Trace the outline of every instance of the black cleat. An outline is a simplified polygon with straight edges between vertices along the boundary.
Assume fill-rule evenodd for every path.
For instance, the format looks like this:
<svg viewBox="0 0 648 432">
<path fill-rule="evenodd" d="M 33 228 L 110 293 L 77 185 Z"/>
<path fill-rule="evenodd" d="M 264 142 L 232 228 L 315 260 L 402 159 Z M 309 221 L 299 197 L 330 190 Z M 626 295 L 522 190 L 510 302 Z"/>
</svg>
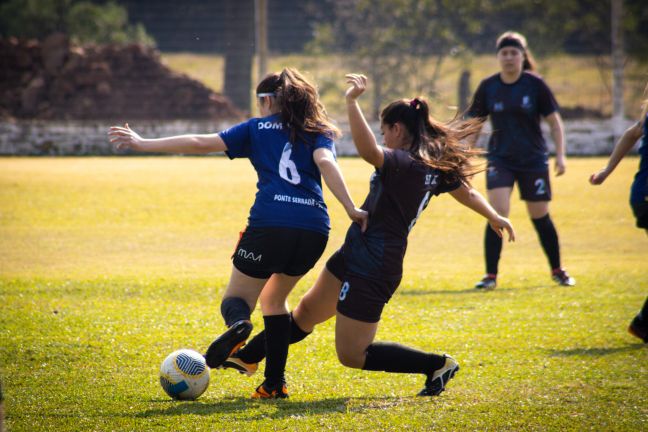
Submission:
<svg viewBox="0 0 648 432">
<path fill-rule="evenodd" d="M 444 353 L 446 360 L 443 367 L 434 371 L 432 375 L 428 376 L 426 380 L 424 389 L 419 392 L 417 396 L 439 396 L 444 390 L 449 380 L 453 378 L 455 374 L 459 371 L 459 366 L 455 359 Z"/>
<path fill-rule="evenodd" d="M 475 288 L 477 289 L 486 291 L 495 289 L 497 284 L 496 281 L 496 277 L 497 276 L 488 274 L 483 277 L 483 279 L 476 284 L 475 283 Z"/>
<path fill-rule="evenodd" d="M 266 385 L 265 380 L 255 391 L 250 398 L 257 399 L 285 399 L 289 397 L 287 387 L 285 382 L 281 382 L 276 386 L 272 387 Z"/>
<path fill-rule="evenodd" d="M 235 323 L 224 333 L 211 343 L 205 355 L 207 365 L 211 368 L 216 368 L 221 367 L 228 357 L 244 345 L 252 330 L 253 326 L 249 321 L 242 320 Z"/>
<path fill-rule="evenodd" d="M 575 286 L 576 282 L 574 278 L 569 276 L 564 269 L 557 269 L 553 271 L 552 276 L 553 280 L 557 282 L 560 286 Z"/>
<path fill-rule="evenodd" d="M 258 367 L 258 363 L 247 363 L 238 357 L 237 352 L 235 352 L 227 358 L 221 367 L 225 369 L 234 369 L 238 371 L 238 372 L 247 376 L 251 376 L 257 371 Z"/>
</svg>

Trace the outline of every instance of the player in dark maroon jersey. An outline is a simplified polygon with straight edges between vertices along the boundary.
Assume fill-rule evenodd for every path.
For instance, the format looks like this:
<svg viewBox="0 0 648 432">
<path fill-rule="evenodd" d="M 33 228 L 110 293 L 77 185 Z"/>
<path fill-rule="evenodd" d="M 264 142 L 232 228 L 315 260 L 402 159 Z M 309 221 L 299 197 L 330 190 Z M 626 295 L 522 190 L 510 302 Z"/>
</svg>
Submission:
<svg viewBox="0 0 648 432">
<path fill-rule="evenodd" d="M 480 83 L 468 112 L 469 117 L 490 118 L 493 130 L 488 145 L 487 189 L 489 201 L 500 214 L 508 217 L 513 186 L 517 183 L 521 199 L 525 201 L 528 212 L 550 265 L 553 279 L 562 285 L 572 286 L 576 281 L 562 269 L 558 234 L 549 213 L 549 203 L 551 199 L 551 188 L 549 174 L 548 149 L 540 127 L 541 118 L 549 124 L 556 150 L 555 172 L 558 177 L 565 172 L 566 166 L 563 126 L 558 105 L 551 91 L 542 78 L 532 72 L 535 67 L 524 36 L 515 32 L 506 32 L 499 37 L 496 44 L 497 56 L 501 70 Z M 495 288 L 502 245 L 502 240 L 486 227 L 484 240 L 486 275 L 474 287 L 488 290 Z"/>
<path fill-rule="evenodd" d="M 459 368 L 458 364 L 451 356 L 429 353 L 395 343 L 374 341 L 382 311 L 401 281 L 403 260 L 406 251 L 408 234 L 433 195 L 448 192 L 458 201 L 487 218 L 493 230 L 499 235 L 506 230 L 510 240 L 514 240 L 514 231 L 509 221 L 497 213 L 479 193 L 470 187 L 468 179 L 474 172 L 469 160 L 474 153 L 463 140 L 476 132 L 480 126 L 478 120 L 462 121 L 443 124 L 430 117 L 427 103 L 424 99 L 395 100 L 381 112 L 381 127 L 385 148 L 379 146 L 356 101 L 365 90 L 367 79 L 362 75 L 350 74 L 346 79 L 351 85 L 346 94 L 347 105 L 352 137 L 360 156 L 376 168 L 371 180 L 370 191 L 362 207 L 370 215 L 365 231 L 356 223 L 349 228 L 344 244 L 328 261 L 315 284 L 304 296 L 292 314 L 290 342 L 294 343 L 306 337 L 316 325 L 336 315 L 336 348 L 339 360 L 345 366 L 366 370 L 424 374 L 427 378 L 420 395 L 439 395 Z M 256 369 L 256 364 L 264 357 L 266 340 L 262 331 L 244 347 L 228 359 L 223 366 L 251 375 Z"/>
</svg>

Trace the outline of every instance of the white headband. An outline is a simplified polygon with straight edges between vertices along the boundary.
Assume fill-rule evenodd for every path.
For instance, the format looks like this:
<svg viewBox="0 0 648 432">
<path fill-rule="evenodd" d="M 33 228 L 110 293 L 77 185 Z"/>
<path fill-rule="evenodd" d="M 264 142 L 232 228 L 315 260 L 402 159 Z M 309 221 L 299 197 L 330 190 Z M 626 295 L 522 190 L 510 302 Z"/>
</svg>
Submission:
<svg viewBox="0 0 648 432">
<path fill-rule="evenodd" d="M 271 96 L 276 96 L 275 93 L 271 92 L 267 92 L 265 93 L 258 93 L 256 96 L 260 98 L 260 97 Z"/>
</svg>

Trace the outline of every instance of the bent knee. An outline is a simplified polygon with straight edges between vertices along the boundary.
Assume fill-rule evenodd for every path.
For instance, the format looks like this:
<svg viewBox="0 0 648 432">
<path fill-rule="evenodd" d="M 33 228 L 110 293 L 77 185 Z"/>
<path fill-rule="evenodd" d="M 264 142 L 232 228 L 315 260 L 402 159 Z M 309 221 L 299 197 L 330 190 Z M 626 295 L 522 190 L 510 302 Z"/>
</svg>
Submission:
<svg viewBox="0 0 648 432">
<path fill-rule="evenodd" d="M 336 350 L 338 359 L 341 364 L 345 366 L 350 368 L 361 369 L 364 365 L 366 356 L 366 352 L 364 351 L 349 350 L 338 347 Z"/>
</svg>

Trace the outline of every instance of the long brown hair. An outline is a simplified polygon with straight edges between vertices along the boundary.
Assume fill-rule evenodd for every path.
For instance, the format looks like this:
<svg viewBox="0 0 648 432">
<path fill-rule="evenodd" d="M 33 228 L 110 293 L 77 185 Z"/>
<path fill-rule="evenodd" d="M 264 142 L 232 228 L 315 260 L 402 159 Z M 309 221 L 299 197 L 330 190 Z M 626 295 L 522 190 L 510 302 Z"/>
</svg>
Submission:
<svg viewBox="0 0 648 432">
<path fill-rule="evenodd" d="M 510 45 L 517 46 L 521 47 L 523 53 L 524 59 L 523 66 L 523 70 L 536 71 L 536 62 L 528 47 L 527 41 L 525 37 L 521 34 L 517 32 L 511 31 L 507 31 L 500 35 L 497 39 L 496 44 L 496 48 L 498 52 L 503 43 L 505 44 L 508 42 L 514 42 L 514 44 L 508 44 Z"/>
<path fill-rule="evenodd" d="M 313 134 L 324 134 L 332 139 L 337 138 L 341 135 L 340 130 L 331 122 L 325 109 L 319 98 L 317 88 L 306 79 L 296 68 L 285 68 L 280 72 L 268 74 L 257 86 L 256 93 L 272 93 L 280 107 L 282 124 L 290 131 L 290 140 L 293 144 L 299 139 L 308 142 L 313 140 Z"/>
<path fill-rule="evenodd" d="M 383 124 L 391 126 L 397 123 L 403 124 L 413 139 L 409 150 L 413 157 L 446 174 L 449 182 L 459 180 L 467 184 L 471 183 L 469 178 L 481 170 L 474 167 L 471 162 L 472 157 L 484 152 L 472 149 L 465 139 L 480 132 L 484 119 L 474 119 L 464 120 L 456 119 L 446 123 L 439 122 L 430 116 L 428 102 L 421 97 L 410 100 L 402 99 L 392 102 L 383 109 L 380 116 Z"/>
</svg>

